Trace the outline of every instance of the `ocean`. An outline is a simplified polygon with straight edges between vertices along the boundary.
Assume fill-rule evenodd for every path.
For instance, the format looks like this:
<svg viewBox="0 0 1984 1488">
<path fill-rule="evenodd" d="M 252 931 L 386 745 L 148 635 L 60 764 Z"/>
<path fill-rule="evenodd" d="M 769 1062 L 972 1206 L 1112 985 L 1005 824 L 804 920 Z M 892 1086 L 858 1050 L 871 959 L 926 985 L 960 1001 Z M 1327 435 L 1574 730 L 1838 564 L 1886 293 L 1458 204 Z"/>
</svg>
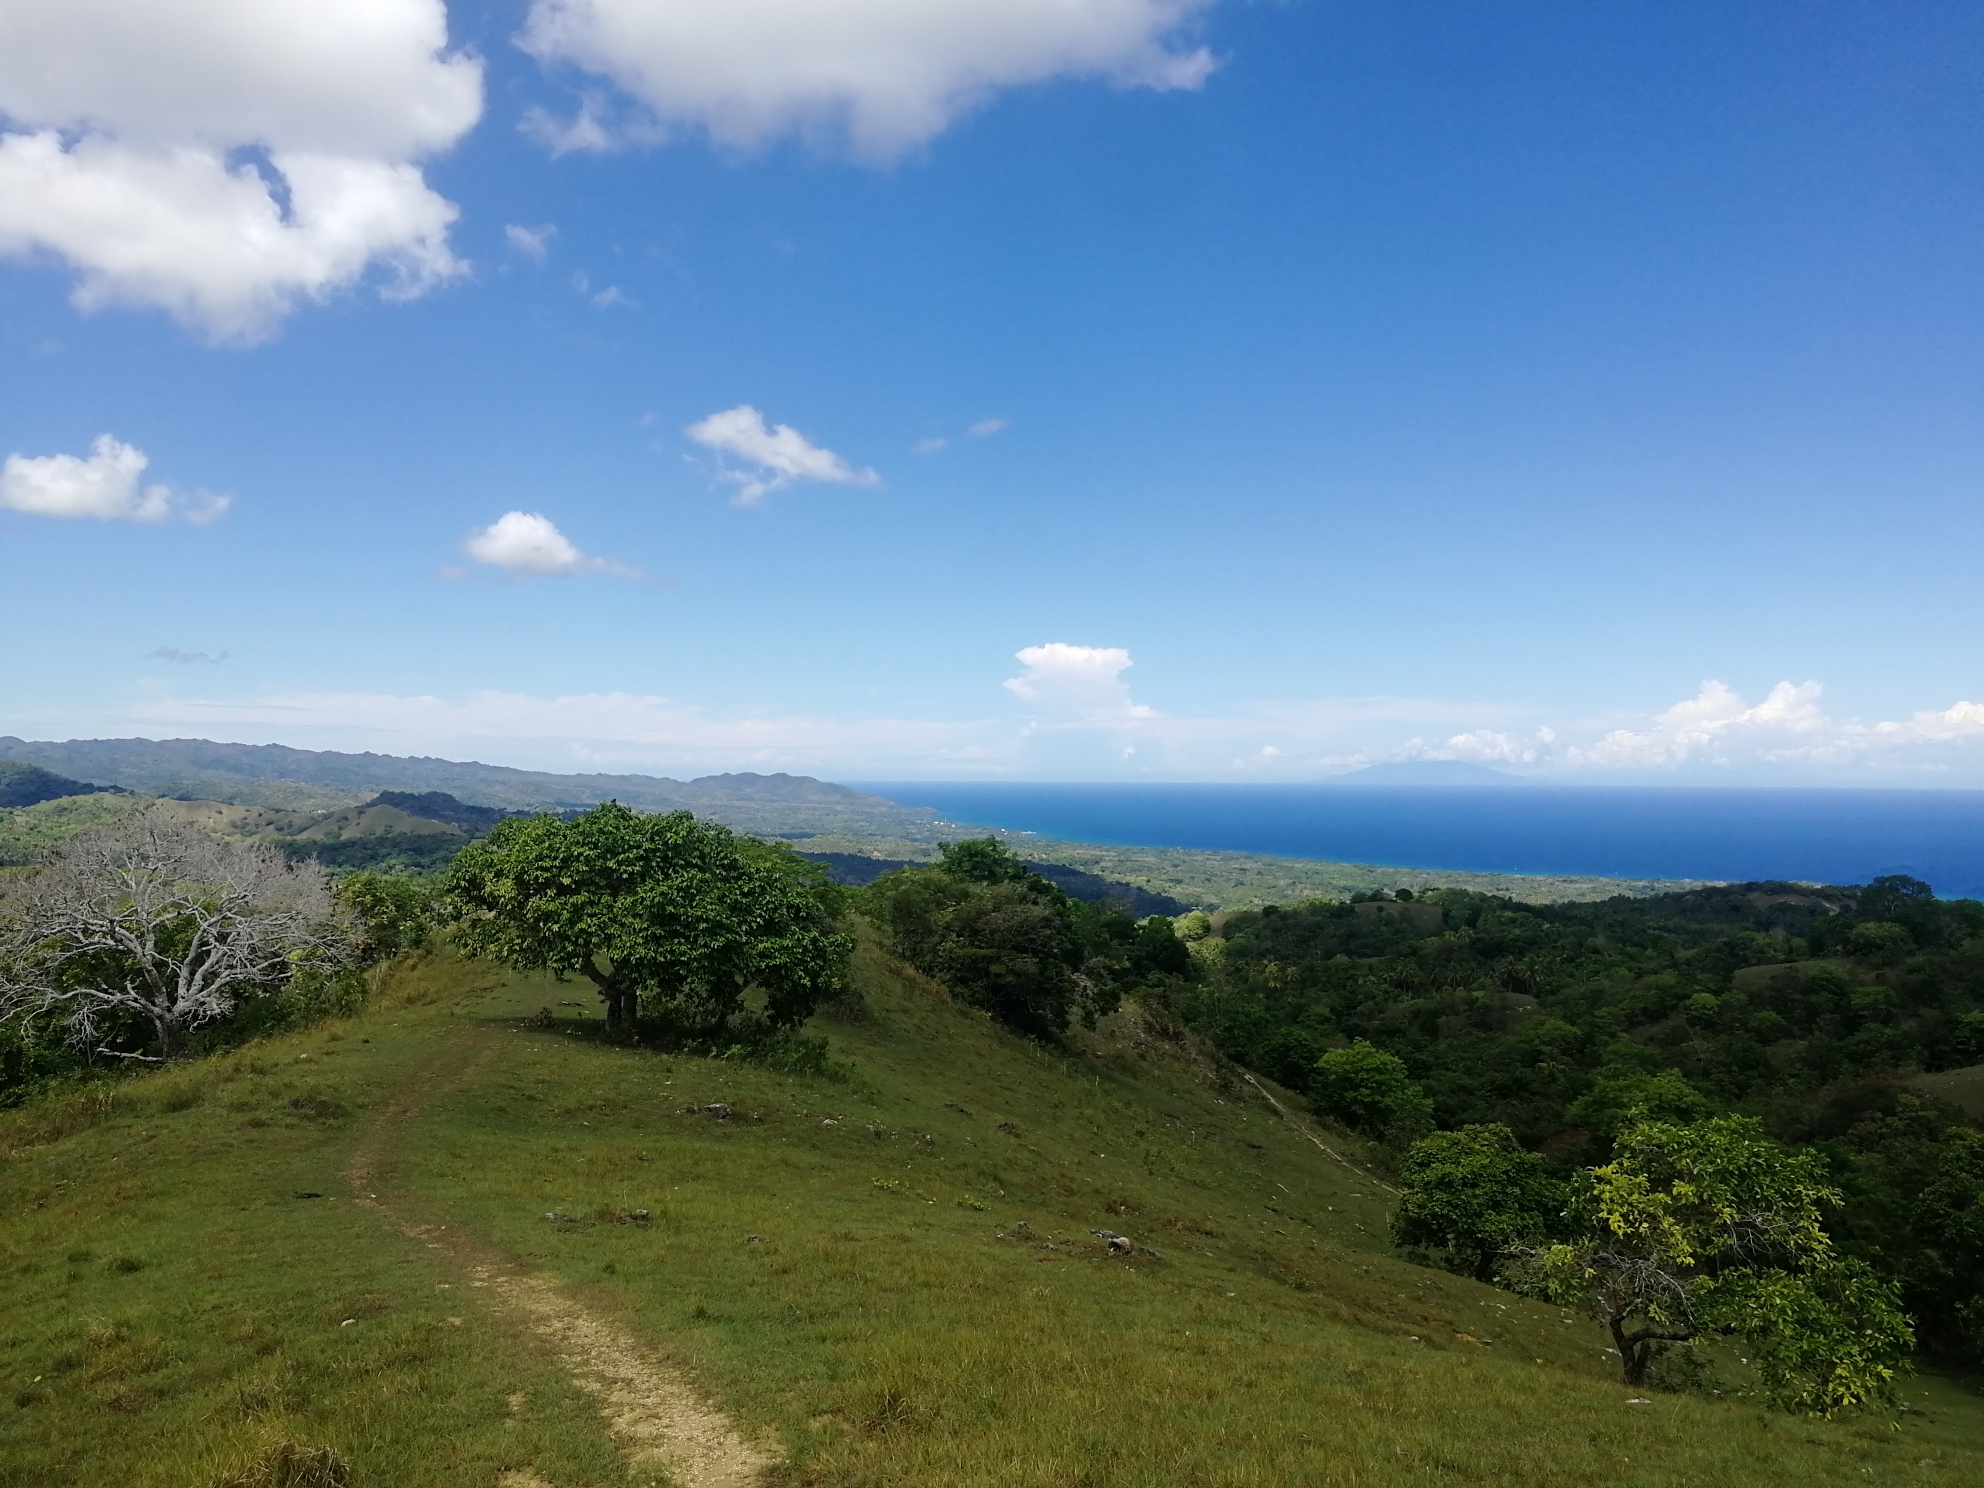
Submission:
<svg viewBox="0 0 1984 1488">
<path fill-rule="evenodd" d="M 1984 897 L 1984 791 L 1863 789 L 1521 787 L 871 782 L 854 786 L 905 805 L 934 807 L 946 820 L 1099 844 L 1212 849 L 1400 867 L 1523 874 L 1745 880 L 1799 880 L 1848 885 L 1892 873 L 1924 879 L 1943 897 Z"/>
</svg>

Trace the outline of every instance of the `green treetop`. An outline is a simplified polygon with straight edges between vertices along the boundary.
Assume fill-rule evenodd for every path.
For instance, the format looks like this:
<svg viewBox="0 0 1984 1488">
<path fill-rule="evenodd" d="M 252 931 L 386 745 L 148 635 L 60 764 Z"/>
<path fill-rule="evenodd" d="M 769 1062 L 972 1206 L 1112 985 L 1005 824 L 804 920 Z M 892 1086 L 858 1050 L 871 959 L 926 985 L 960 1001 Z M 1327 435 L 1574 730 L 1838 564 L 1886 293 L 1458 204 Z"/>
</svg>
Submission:
<svg viewBox="0 0 1984 1488">
<path fill-rule="evenodd" d="M 645 817 L 608 802 L 568 822 L 547 816 L 506 820 L 456 856 L 443 890 L 457 917 L 461 948 L 518 969 L 584 976 L 599 988 L 612 1030 L 630 1034 L 643 1004 L 679 1031 L 711 1036 L 726 1029 L 754 989 L 763 995 L 763 1019 L 773 1027 L 795 1026 L 841 982 L 853 942 L 835 930 L 832 893 L 813 864 L 684 812 Z"/>
<path fill-rule="evenodd" d="M 1840 1202 L 1819 1153 L 1781 1148 L 1750 1118 L 1724 1117 L 1685 1125 L 1643 1120 L 1620 1133 L 1612 1162 L 1584 1172 L 1567 1215 L 1574 1239 L 1538 1252 L 1543 1290 L 1557 1301 L 1583 1306 L 1609 1327 L 1628 1386 L 1642 1384 L 1656 1345 L 1720 1333 L 1743 1337 L 1771 1400 L 1786 1407 L 1821 1414 L 1889 1398 L 1895 1369 L 1914 1341 L 1892 1287 L 1856 1262 L 1838 1258 L 1821 1223 L 1821 1211 Z"/>
</svg>

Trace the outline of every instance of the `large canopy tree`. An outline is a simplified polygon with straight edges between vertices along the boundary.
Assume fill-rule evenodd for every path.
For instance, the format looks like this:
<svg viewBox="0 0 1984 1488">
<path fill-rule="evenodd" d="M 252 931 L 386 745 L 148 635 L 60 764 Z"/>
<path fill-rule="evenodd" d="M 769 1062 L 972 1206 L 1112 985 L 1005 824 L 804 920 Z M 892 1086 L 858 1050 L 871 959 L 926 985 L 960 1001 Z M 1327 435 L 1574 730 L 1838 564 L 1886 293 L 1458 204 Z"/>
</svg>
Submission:
<svg viewBox="0 0 1984 1488">
<path fill-rule="evenodd" d="M 1062 1035 L 1077 1015 L 1089 1028 L 1119 1005 L 1123 987 L 1192 973 L 1193 958 L 1165 920 L 1144 923 L 1080 902 L 1031 869 L 996 838 L 943 845 L 939 863 L 930 868 L 902 868 L 880 876 L 867 895 L 870 912 L 888 930 L 897 951 L 919 969 L 943 982 L 954 994 L 1017 1031 L 1044 1039 Z"/>
<path fill-rule="evenodd" d="M 1685 1125 L 1648 1121 L 1629 1126 L 1618 1138 L 1612 1162 L 1583 1173 L 1567 1215 L 1574 1239 L 1534 1252 L 1543 1290 L 1558 1301 L 1582 1305 L 1611 1330 L 1626 1385 L 1641 1385 L 1659 1344 L 1718 1334 L 1741 1336 L 1771 1398 L 1781 1406 L 1821 1414 L 1888 1399 L 1895 1371 L 1914 1343 L 1894 1290 L 1860 1263 L 1838 1257 L 1821 1222 L 1821 1211 L 1841 1202 L 1818 1152 L 1788 1150 L 1769 1140 L 1758 1121 L 1724 1117 Z"/>
<path fill-rule="evenodd" d="M 605 1002 L 608 1027 L 620 1035 L 633 1032 L 643 1004 L 681 1031 L 710 1036 L 728 1027 L 753 988 L 764 995 L 763 1018 L 774 1027 L 795 1026 L 841 983 L 853 942 L 836 930 L 831 892 L 814 864 L 684 812 L 646 817 L 616 803 L 606 803 L 568 822 L 549 816 L 509 819 L 459 853 L 442 891 L 458 922 L 458 945 L 514 968 L 582 976 L 593 982 Z"/>
<path fill-rule="evenodd" d="M 169 1059 L 192 1029 L 231 1013 L 243 997 L 277 988 L 305 963 L 334 963 L 350 951 L 323 869 L 312 863 L 291 864 L 272 846 L 225 841 L 158 806 L 109 827 L 79 834 L 63 843 L 44 866 L 0 903 L 0 1016 L 30 1027 L 47 1018 L 65 1023 L 69 1042 L 89 1055 Z M 156 1055 L 129 1049 L 133 1026 L 149 1029 Z"/>
<path fill-rule="evenodd" d="M 1434 1133 L 1413 1144 L 1398 1169 L 1404 1190 L 1391 1224 L 1394 1239 L 1400 1246 L 1444 1251 L 1449 1268 L 1491 1282 L 1503 1258 L 1543 1242 L 1564 1206 L 1564 1186 L 1550 1176 L 1541 1157 L 1524 1149 L 1507 1126 L 1491 1123 Z"/>
</svg>

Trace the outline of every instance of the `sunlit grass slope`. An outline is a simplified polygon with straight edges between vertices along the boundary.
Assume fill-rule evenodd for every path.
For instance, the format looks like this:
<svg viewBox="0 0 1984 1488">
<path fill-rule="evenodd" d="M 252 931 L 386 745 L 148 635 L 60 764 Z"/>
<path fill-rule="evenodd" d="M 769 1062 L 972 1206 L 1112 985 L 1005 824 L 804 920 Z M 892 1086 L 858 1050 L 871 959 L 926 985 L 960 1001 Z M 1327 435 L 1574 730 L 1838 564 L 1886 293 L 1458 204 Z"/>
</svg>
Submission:
<svg viewBox="0 0 1984 1488">
<path fill-rule="evenodd" d="M 574 988 L 508 979 L 442 957 L 402 971 L 363 1018 L 129 1085 L 106 1110 L 82 1101 L 15 1114 L 2 1124 L 0 1484 L 203 1484 L 268 1438 L 327 1443 L 353 1463 L 359 1485 L 492 1484 L 503 1469 L 529 1466 L 558 1488 L 630 1483 L 589 1399 L 565 1382 L 551 1353 L 484 1307 L 446 1259 L 355 1204 L 341 1174 L 361 1145 L 378 1150 L 377 1181 L 405 1211 L 517 1258 L 688 1371 L 746 1434 L 783 1452 L 782 1481 L 806 1485 L 1837 1484 L 1984 1482 L 1981 1403 L 1944 1384 L 1912 1380 L 1905 1393 L 1929 1409 L 1902 1425 L 1810 1423 L 1687 1396 L 1631 1404 L 1594 1326 L 1487 1288 L 1399 1263 L 1384 1244 L 1385 1194 L 1155 1023 L 1126 1012 L 1073 1052 L 1046 1051 L 1006 1034 L 867 946 L 857 961 L 866 1014 L 819 1020 L 845 1077 L 831 1080 L 605 1046 Z M 1090 1230 L 1121 1232 L 1138 1248 L 1118 1257 Z M 412 1113 L 381 1121 L 389 1096 Z"/>
</svg>

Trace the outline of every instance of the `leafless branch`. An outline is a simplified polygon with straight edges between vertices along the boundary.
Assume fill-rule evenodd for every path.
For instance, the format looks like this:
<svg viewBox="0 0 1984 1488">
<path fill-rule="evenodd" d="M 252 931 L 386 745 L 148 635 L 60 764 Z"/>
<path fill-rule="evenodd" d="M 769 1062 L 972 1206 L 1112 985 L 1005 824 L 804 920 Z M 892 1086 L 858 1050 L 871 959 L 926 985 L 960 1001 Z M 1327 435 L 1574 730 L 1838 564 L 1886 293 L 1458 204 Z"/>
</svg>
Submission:
<svg viewBox="0 0 1984 1488">
<path fill-rule="evenodd" d="M 65 1022 L 69 1042 L 91 1054 L 120 1054 L 106 1045 L 107 1027 L 136 1017 L 152 1024 L 160 1057 L 170 1057 L 187 1031 L 231 1013 L 242 998 L 281 985 L 302 963 L 340 959 L 346 946 L 326 877 L 318 864 L 291 864 L 272 846 L 225 841 L 154 806 L 109 828 L 73 836 L 0 907 L 0 1017 L 31 1026 L 44 1018 Z"/>
</svg>

